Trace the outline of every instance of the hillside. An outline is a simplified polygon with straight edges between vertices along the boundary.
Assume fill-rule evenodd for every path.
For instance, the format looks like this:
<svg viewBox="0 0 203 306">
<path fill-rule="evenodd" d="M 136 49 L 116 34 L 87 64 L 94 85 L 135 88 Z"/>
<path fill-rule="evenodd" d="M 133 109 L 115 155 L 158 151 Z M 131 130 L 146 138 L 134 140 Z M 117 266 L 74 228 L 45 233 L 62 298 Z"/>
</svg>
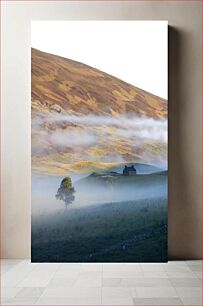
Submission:
<svg viewBox="0 0 203 306">
<path fill-rule="evenodd" d="M 102 170 L 110 170 L 114 167 L 123 166 L 124 163 L 133 162 L 159 163 L 167 158 L 166 137 L 166 127 L 167 105 L 166 100 L 162 99 L 92 67 L 75 61 L 32 49 L 31 70 L 32 91 L 31 95 L 32 135 L 32 173 L 43 173 L 55 175 L 89 173 Z"/>
<path fill-rule="evenodd" d="M 100 173 L 94 172 L 86 177 L 81 179 L 75 183 L 75 186 L 80 189 L 84 187 L 85 189 L 94 187 L 105 188 L 119 188 L 120 191 L 122 187 L 123 188 L 127 188 L 125 187 L 136 188 L 139 184 L 139 187 L 154 186 L 158 185 L 156 184 L 161 184 L 167 180 L 167 176 L 168 172 L 166 171 L 162 171 L 149 174 L 138 174 L 131 176 L 125 176 L 119 173 L 111 171 L 112 172 L 104 172 Z"/>
<path fill-rule="evenodd" d="M 60 213 L 46 214 L 42 214 L 36 217 L 32 217 L 32 262 L 112 262 L 130 262 L 141 261 L 152 262 L 158 259 L 167 260 L 167 206 L 165 197 L 157 197 L 157 198 L 117 202 L 100 205 L 96 205 L 79 209 L 74 209 L 74 204 L 67 209 L 63 209 Z"/>
<path fill-rule="evenodd" d="M 32 109 L 44 113 L 54 111 L 77 115 L 85 115 L 89 114 L 102 115 L 111 115 L 116 116 L 122 113 L 130 114 L 143 115 L 154 118 L 165 118 L 167 115 L 167 105 L 166 100 L 160 98 L 103 72 L 81 63 L 37 50 L 32 48 L 31 54 L 32 56 L 32 80 L 32 90 L 31 94 L 32 100 Z"/>
</svg>

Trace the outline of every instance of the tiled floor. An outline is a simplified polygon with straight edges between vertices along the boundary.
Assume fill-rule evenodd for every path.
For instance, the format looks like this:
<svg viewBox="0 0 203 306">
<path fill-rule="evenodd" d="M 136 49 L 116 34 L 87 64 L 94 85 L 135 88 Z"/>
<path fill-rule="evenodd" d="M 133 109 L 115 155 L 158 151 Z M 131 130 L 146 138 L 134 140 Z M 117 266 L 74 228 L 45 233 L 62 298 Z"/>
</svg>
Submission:
<svg viewBox="0 0 203 306">
<path fill-rule="evenodd" d="M 1 279 L 2 289 L 1 293 L 2 297 L 1 305 L 129 305 L 202 305 L 202 261 L 188 261 L 170 262 L 166 264 L 86 264 L 32 264 L 27 260 L 1 260 Z"/>
</svg>

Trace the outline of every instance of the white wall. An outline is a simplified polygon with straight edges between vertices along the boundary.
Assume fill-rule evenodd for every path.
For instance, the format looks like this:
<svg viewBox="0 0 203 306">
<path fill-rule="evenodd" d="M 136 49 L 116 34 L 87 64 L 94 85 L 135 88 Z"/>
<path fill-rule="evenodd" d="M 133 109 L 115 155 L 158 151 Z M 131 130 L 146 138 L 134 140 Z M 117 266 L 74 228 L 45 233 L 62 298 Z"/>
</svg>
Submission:
<svg viewBox="0 0 203 306">
<path fill-rule="evenodd" d="M 125 1 L 121 2 L 109 1 L 94 2 L 90 1 L 3 1 L 2 6 L 2 141 L 2 169 L 1 244 L 2 258 L 30 258 L 30 222 L 31 218 L 30 165 L 30 80 L 30 20 L 67 20 L 98 19 L 157 20 L 168 20 L 170 28 L 169 35 L 169 62 L 169 176 L 169 252 L 170 258 L 200 258 L 202 253 L 201 244 L 201 2 L 195 1 L 176 2 L 172 1 Z"/>
</svg>

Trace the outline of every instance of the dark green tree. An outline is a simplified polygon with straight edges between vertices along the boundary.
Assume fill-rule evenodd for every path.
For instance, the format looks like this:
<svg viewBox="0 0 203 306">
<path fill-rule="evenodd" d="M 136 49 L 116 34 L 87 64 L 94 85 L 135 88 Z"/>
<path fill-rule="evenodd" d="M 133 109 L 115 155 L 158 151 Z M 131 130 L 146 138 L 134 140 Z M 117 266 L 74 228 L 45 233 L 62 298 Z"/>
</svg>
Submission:
<svg viewBox="0 0 203 306">
<path fill-rule="evenodd" d="M 74 195 L 75 191 L 74 187 L 73 187 L 71 178 L 69 177 L 65 177 L 61 182 L 61 183 L 56 195 L 56 199 L 58 199 L 64 201 L 66 207 L 74 201 L 75 197 Z"/>
</svg>

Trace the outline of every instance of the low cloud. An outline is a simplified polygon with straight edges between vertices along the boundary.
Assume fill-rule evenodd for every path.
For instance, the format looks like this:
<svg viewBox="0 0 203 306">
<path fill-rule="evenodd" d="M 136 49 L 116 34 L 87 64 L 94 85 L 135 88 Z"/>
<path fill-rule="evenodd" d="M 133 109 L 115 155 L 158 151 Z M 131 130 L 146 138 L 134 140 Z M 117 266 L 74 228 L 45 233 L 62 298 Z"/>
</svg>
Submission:
<svg viewBox="0 0 203 306">
<path fill-rule="evenodd" d="M 51 133 L 51 134 L 47 136 L 47 140 L 54 145 L 60 146 L 73 148 L 76 147 L 86 147 L 94 145 L 96 142 L 96 138 L 94 134 L 92 133 L 85 132 L 81 131 L 58 130 Z"/>
<path fill-rule="evenodd" d="M 64 115 L 57 115 L 52 118 L 48 119 L 57 122 L 69 123 L 78 124 L 85 126 L 97 126 L 97 127 L 101 126 L 106 127 L 116 127 L 117 129 L 115 133 L 119 136 L 130 138 L 135 137 L 139 139 L 153 140 L 165 143 L 167 143 L 167 120 L 159 120 L 151 118 L 140 117 L 130 116 L 121 116 L 117 118 L 113 117 L 88 115 L 84 116 Z"/>
<path fill-rule="evenodd" d="M 72 149 L 75 154 L 83 152 L 88 154 L 90 148 L 95 148 L 95 152 L 102 155 L 98 155 L 101 160 L 106 162 L 119 161 L 125 161 L 126 155 L 131 154 L 128 156 L 136 156 L 136 152 L 142 152 L 141 158 L 146 161 L 154 159 L 156 153 L 157 155 L 157 160 L 165 159 L 164 153 L 145 152 L 143 150 L 145 142 L 151 142 L 156 145 L 167 148 L 167 120 L 165 120 L 133 116 L 121 116 L 117 117 L 88 115 L 84 116 L 65 115 L 57 114 L 57 115 L 37 117 L 32 120 L 32 125 L 33 139 L 37 140 L 39 146 L 37 150 L 33 146 L 33 155 L 36 151 L 40 153 L 47 152 L 47 147 L 60 152 Z M 117 144 L 114 143 L 118 140 Z"/>
</svg>

